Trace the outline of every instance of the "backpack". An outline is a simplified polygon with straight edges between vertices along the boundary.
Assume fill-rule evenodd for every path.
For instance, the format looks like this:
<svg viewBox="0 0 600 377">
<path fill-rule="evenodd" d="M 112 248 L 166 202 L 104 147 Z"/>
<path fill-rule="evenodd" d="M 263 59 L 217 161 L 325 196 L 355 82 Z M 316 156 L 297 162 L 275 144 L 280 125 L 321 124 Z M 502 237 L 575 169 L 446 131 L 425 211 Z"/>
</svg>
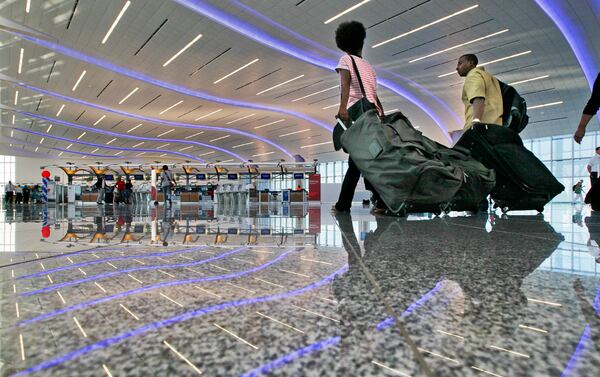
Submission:
<svg viewBox="0 0 600 377">
<path fill-rule="evenodd" d="M 515 88 L 499 80 L 498 80 L 502 96 L 503 104 L 503 113 L 502 117 L 504 126 L 513 130 L 519 134 L 527 125 L 529 120 L 527 113 L 527 107 L 525 99 L 517 92 Z"/>
</svg>

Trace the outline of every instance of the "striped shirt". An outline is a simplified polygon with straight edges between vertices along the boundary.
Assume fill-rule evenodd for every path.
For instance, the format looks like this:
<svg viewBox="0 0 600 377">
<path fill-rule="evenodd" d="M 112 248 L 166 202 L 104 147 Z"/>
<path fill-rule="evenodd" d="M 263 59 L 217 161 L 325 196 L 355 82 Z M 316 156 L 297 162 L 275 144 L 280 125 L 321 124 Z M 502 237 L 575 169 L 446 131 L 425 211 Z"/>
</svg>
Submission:
<svg viewBox="0 0 600 377">
<path fill-rule="evenodd" d="M 360 73 L 366 96 L 369 101 L 376 105 L 380 114 L 382 114 L 382 109 L 378 107 L 377 98 L 377 82 L 376 73 L 372 66 L 365 60 L 357 56 L 353 55 L 356 64 Z M 349 70 L 351 77 L 351 82 L 349 94 L 348 108 L 358 101 L 363 97 L 357 77 L 353 67 L 352 60 L 349 55 L 346 54 L 340 58 L 336 70 L 339 74 L 340 69 Z"/>
</svg>

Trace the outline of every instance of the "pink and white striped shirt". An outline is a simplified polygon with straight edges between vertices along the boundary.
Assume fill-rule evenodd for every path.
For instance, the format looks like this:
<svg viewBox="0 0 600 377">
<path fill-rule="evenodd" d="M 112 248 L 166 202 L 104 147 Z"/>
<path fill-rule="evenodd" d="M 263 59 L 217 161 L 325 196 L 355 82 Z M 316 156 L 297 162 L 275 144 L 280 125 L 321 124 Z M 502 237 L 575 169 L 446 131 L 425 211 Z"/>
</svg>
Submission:
<svg viewBox="0 0 600 377">
<path fill-rule="evenodd" d="M 365 91 L 367 99 L 371 102 L 376 105 L 379 113 L 381 115 L 383 111 L 377 104 L 377 80 L 376 73 L 372 66 L 365 60 L 357 56 L 353 55 L 353 57 L 359 71 Z M 348 108 L 351 106 L 363 97 L 357 77 L 350 56 L 347 54 L 341 57 L 336 68 L 337 73 L 341 69 L 349 70 L 351 77 L 351 81 L 349 95 Z"/>
</svg>

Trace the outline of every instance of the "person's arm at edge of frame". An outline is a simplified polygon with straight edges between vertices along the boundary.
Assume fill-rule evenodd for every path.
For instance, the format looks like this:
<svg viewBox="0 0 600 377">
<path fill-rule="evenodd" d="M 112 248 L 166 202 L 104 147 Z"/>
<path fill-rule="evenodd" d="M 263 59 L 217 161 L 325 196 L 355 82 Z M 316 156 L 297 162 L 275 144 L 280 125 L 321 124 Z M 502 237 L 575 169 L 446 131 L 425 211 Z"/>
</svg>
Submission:
<svg viewBox="0 0 600 377">
<path fill-rule="evenodd" d="M 575 133 L 573 137 L 576 143 L 580 144 L 582 140 L 585 135 L 585 131 L 587 126 L 589 122 L 592 118 L 597 112 L 600 106 L 600 73 L 594 83 L 593 87 L 592 94 L 586 106 L 583 111 L 579 124 Z"/>
</svg>

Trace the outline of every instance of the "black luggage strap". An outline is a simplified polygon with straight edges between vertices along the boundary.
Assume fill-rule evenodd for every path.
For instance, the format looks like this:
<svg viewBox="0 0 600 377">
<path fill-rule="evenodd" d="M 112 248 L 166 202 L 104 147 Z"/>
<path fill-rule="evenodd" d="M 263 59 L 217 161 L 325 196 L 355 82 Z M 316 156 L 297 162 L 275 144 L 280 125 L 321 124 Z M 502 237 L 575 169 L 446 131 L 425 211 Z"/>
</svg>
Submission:
<svg viewBox="0 0 600 377">
<path fill-rule="evenodd" d="M 363 97 L 367 98 L 366 94 L 358 68 L 353 57 L 349 54 L 350 57 L 353 65 L 354 70 L 357 76 L 358 81 Z"/>
</svg>

